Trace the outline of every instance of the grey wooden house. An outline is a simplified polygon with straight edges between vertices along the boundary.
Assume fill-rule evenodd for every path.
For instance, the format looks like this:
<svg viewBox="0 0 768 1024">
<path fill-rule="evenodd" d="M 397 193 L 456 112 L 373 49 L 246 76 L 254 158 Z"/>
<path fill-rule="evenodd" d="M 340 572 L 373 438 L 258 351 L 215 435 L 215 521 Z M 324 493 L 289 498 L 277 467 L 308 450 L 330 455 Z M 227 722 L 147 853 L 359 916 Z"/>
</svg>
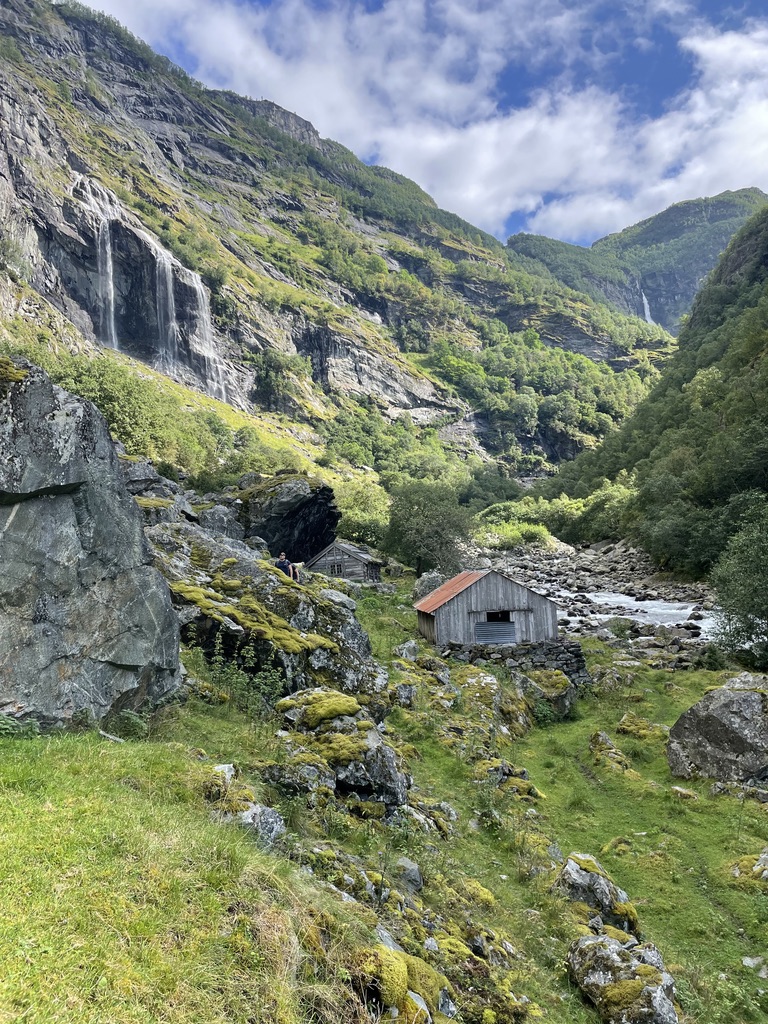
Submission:
<svg viewBox="0 0 768 1024">
<path fill-rule="evenodd" d="M 464 571 L 417 602 L 414 606 L 418 613 L 418 629 L 427 640 L 436 645 L 449 643 L 470 644 L 512 644 L 557 639 L 558 610 L 555 602 L 523 585 L 501 571 L 487 569 L 475 571 Z"/>
<path fill-rule="evenodd" d="M 333 543 L 305 563 L 305 569 L 330 576 L 358 581 L 379 582 L 382 563 L 367 549 L 345 541 L 335 540 Z"/>
</svg>

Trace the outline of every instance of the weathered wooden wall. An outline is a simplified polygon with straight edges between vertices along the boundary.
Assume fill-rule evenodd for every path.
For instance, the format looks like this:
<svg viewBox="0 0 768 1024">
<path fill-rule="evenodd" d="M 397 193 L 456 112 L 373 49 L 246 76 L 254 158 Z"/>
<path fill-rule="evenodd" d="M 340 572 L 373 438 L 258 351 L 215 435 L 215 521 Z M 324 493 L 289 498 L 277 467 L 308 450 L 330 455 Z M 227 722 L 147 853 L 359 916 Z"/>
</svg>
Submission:
<svg viewBox="0 0 768 1024">
<path fill-rule="evenodd" d="M 476 622 L 485 622 L 487 612 L 509 611 L 516 627 L 516 643 L 523 643 L 557 638 L 557 606 L 550 600 L 495 572 L 491 572 L 441 607 L 434 613 L 435 627 L 435 639 L 431 642 L 440 644 L 450 642 L 469 644 L 475 643 L 474 627 Z"/>
<path fill-rule="evenodd" d="M 381 577 L 376 563 L 368 563 L 354 556 L 337 545 L 333 545 L 315 559 L 309 562 L 306 567 L 311 571 L 357 581 L 370 580 L 377 580 Z"/>
<path fill-rule="evenodd" d="M 432 644 L 436 644 L 435 617 L 430 614 L 422 612 L 418 612 L 418 628 L 421 634 Z"/>
</svg>

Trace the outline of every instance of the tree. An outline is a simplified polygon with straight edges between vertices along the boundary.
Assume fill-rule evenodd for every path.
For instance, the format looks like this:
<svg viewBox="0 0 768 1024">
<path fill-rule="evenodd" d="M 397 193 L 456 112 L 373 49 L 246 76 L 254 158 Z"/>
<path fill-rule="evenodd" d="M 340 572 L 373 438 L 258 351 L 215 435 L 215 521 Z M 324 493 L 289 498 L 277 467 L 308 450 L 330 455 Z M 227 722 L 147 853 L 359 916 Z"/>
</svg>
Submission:
<svg viewBox="0 0 768 1024">
<path fill-rule="evenodd" d="M 446 484 L 413 481 L 393 489 L 386 549 L 417 569 L 418 574 L 429 568 L 439 568 L 447 572 L 456 571 L 460 561 L 458 545 L 469 537 L 471 513 L 459 505 L 456 491 Z"/>
<path fill-rule="evenodd" d="M 768 510 L 763 510 L 744 526 L 730 541 L 712 573 L 712 580 L 721 609 L 718 615 L 720 640 L 727 649 L 747 648 L 751 650 L 758 668 L 768 668 Z"/>
</svg>

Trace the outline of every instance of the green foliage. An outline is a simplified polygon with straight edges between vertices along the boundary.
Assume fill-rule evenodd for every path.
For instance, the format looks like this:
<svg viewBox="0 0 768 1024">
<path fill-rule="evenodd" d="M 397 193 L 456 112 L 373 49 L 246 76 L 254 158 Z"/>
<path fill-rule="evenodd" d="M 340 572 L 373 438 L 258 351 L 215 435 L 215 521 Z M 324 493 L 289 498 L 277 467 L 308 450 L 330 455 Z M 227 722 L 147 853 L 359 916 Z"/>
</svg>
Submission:
<svg viewBox="0 0 768 1024">
<path fill-rule="evenodd" d="M 28 739 L 33 738 L 39 735 L 40 731 L 38 723 L 34 720 L 22 721 L 5 714 L 0 714 L 0 740 L 5 739 Z"/>
<path fill-rule="evenodd" d="M 0 269 L 5 270 L 15 282 L 28 280 L 31 274 L 31 267 L 20 242 L 7 230 L 0 230 Z"/>
<path fill-rule="evenodd" d="M 489 441 L 501 452 L 507 452 L 512 460 L 520 461 L 520 442 L 541 444 L 556 458 L 570 457 L 583 448 L 592 446 L 633 410 L 645 393 L 644 385 L 635 370 L 614 371 L 583 356 L 543 345 L 535 331 L 529 330 L 497 338 L 496 343 L 479 353 L 442 341 L 433 345 L 428 364 L 462 396 L 487 415 L 490 428 Z"/>
<path fill-rule="evenodd" d="M 609 539 L 616 540 L 626 533 L 630 504 L 636 492 L 626 474 L 622 474 L 614 483 L 604 479 L 593 492 L 584 498 L 573 498 L 565 494 L 549 499 L 539 496 L 527 495 L 518 500 L 491 505 L 478 516 L 480 535 L 490 537 L 499 536 L 498 547 L 510 546 L 500 543 L 506 537 L 514 538 L 517 531 L 523 539 L 546 540 L 546 536 L 525 536 L 524 525 L 538 524 L 548 532 L 569 543 L 592 542 Z"/>
<path fill-rule="evenodd" d="M 425 570 L 438 567 L 447 573 L 457 569 L 460 561 L 458 546 L 469 537 L 470 516 L 468 511 L 459 505 L 456 492 L 446 484 L 414 482 L 393 489 L 389 526 L 385 540 L 385 548 L 421 573 Z"/>
<path fill-rule="evenodd" d="M 618 480 L 622 472 L 632 471 L 636 494 L 627 502 L 620 529 L 645 547 L 660 564 L 697 576 L 709 572 L 738 528 L 766 505 L 768 472 L 768 211 L 757 214 L 732 241 L 715 272 L 697 297 L 691 315 L 680 336 L 680 348 L 657 385 L 624 426 L 606 439 L 599 451 L 585 453 L 541 489 L 548 496 L 561 491 L 578 499 L 603 486 L 604 478 Z"/>
<path fill-rule="evenodd" d="M 301 356 L 284 353 L 274 349 L 268 349 L 262 353 L 248 357 L 247 362 L 254 372 L 253 398 L 261 406 L 268 409 L 279 408 L 281 400 L 295 390 L 294 379 L 309 378 L 311 371 L 309 360 Z"/>
<path fill-rule="evenodd" d="M 768 509 L 764 509 L 745 525 L 732 537 L 713 570 L 712 581 L 716 591 L 719 607 L 719 640 L 728 651 L 748 647 L 758 668 L 768 668 Z"/>
<path fill-rule="evenodd" d="M 342 514 L 337 530 L 339 536 L 355 542 L 366 544 L 377 548 L 382 546 L 389 521 L 390 500 L 383 488 L 368 479 L 357 478 L 351 481 L 345 481 L 334 488 L 336 503 Z"/>
<path fill-rule="evenodd" d="M 141 740 L 146 739 L 149 733 L 149 727 L 145 717 L 129 709 L 125 709 L 107 717 L 104 723 L 105 729 L 121 738 L 128 740 Z"/>
</svg>

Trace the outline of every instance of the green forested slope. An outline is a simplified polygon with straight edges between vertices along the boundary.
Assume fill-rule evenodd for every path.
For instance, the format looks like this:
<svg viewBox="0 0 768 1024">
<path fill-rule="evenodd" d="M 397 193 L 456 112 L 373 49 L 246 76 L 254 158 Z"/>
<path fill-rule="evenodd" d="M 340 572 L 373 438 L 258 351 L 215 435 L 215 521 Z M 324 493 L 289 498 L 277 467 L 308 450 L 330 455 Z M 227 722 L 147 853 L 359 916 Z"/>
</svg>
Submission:
<svg viewBox="0 0 768 1024">
<path fill-rule="evenodd" d="M 586 248 L 535 235 L 519 234 L 509 238 L 508 246 L 512 251 L 538 261 L 569 286 L 624 310 L 643 314 L 642 296 L 646 296 L 652 318 L 675 334 L 701 283 L 714 266 L 727 244 L 748 218 L 768 202 L 768 197 L 757 188 L 745 189 L 678 203 L 656 215 L 623 230 L 600 239 Z"/>
<path fill-rule="evenodd" d="M 715 271 L 696 299 L 689 320 L 679 338 L 679 350 L 648 398 L 639 406 L 632 418 L 597 451 L 569 466 L 548 486 L 581 497 L 596 489 L 604 478 L 615 479 L 623 470 L 634 473 L 638 493 L 630 500 L 622 529 L 630 531 L 660 562 L 700 574 L 712 566 L 736 528 L 765 509 L 768 473 L 768 209 L 754 216 L 730 244 Z"/>
</svg>

